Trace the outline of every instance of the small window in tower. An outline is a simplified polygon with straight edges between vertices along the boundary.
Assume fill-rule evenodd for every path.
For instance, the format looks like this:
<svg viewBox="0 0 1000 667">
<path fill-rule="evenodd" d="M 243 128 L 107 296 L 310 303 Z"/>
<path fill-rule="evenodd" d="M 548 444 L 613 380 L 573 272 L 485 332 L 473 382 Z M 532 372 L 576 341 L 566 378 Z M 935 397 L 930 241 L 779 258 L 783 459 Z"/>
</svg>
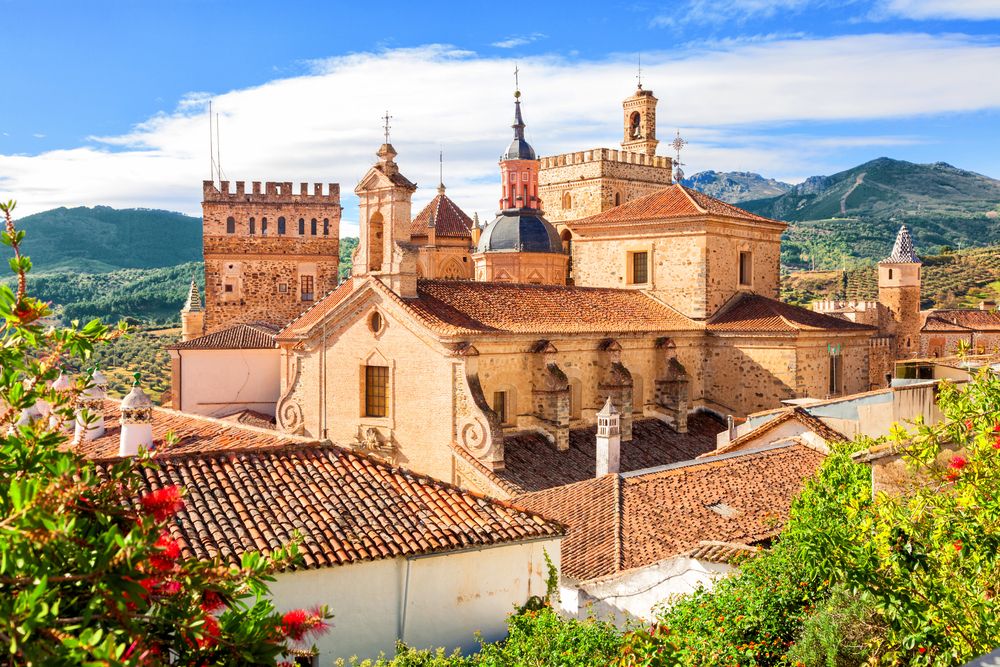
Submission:
<svg viewBox="0 0 1000 667">
<path fill-rule="evenodd" d="M 278 235 L 286 235 L 286 220 L 283 216 L 278 218 L 277 226 L 277 231 Z"/>
<path fill-rule="evenodd" d="M 235 287 L 231 284 L 228 283 L 224 285 L 224 292 L 227 293 L 232 293 L 234 288 Z"/>
<path fill-rule="evenodd" d="M 313 218 L 310 223 L 310 233 L 313 237 L 317 235 L 317 219 Z"/>
<path fill-rule="evenodd" d="M 631 284 L 646 284 L 648 281 L 648 252 L 644 251 L 631 253 L 630 260 Z"/>
<path fill-rule="evenodd" d="M 287 293 L 288 289 L 288 287 L 287 283 L 279 283 L 278 286 L 278 292 L 281 293 Z"/>
<path fill-rule="evenodd" d="M 748 251 L 741 251 L 739 254 L 739 284 L 742 286 L 752 286 L 752 254 Z"/>
<path fill-rule="evenodd" d="M 249 234 L 251 235 L 255 235 L 256 233 L 256 222 L 254 217 L 249 218 Z"/>
<path fill-rule="evenodd" d="M 493 403 L 492 408 L 500 420 L 501 424 L 509 424 L 508 418 L 507 391 L 498 391 L 493 393 Z"/>
<path fill-rule="evenodd" d="M 236 223 L 234 217 L 231 216 L 227 218 L 226 225 L 226 234 L 234 234 L 236 231 Z"/>
<path fill-rule="evenodd" d="M 298 222 L 298 233 L 301 237 L 305 235 L 305 222 L 303 218 L 300 218 Z"/>
<path fill-rule="evenodd" d="M 314 301 L 314 277 L 310 275 L 301 276 L 301 301 Z"/>
<path fill-rule="evenodd" d="M 529 172 L 522 172 L 521 175 L 521 180 L 524 181 L 528 181 L 529 176 Z"/>
<path fill-rule="evenodd" d="M 329 236 L 329 219 L 324 217 L 323 222 L 323 236 Z"/>
<path fill-rule="evenodd" d="M 261 221 L 261 235 L 266 235 L 267 233 L 267 222 L 268 222 L 266 217 L 263 217 Z"/>
<path fill-rule="evenodd" d="M 388 399 L 388 388 L 389 368 L 384 366 L 365 366 L 365 417 L 386 417 L 388 413 L 387 407 Z"/>
<path fill-rule="evenodd" d="M 563 210 L 572 208 L 572 199 L 570 193 L 566 191 L 562 198 L 562 206 Z"/>
<path fill-rule="evenodd" d="M 621 204 L 621 194 L 619 193 L 615 193 L 614 200 L 614 205 L 616 206 L 620 206 Z"/>
<path fill-rule="evenodd" d="M 838 346 L 831 349 L 829 373 L 829 392 L 831 396 L 839 395 L 841 391 L 843 368 L 843 358 L 840 351 L 841 348 Z"/>
</svg>

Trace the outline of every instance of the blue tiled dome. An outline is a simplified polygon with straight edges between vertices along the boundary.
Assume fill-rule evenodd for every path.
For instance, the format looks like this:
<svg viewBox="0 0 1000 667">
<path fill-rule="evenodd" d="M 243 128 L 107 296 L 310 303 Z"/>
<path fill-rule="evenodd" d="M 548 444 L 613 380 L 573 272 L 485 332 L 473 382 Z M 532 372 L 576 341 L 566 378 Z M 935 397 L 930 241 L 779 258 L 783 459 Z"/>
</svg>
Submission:
<svg viewBox="0 0 1000 667">
<path fill-rule="evenodd" d="M 548 253 L 562 253 L 562 243 L 556 228 L 534 210 L 512 210 L 501 212 L 483 231 L 477 247 L 477 252 L 496 252 L 500 251 Z"/>
</svg>

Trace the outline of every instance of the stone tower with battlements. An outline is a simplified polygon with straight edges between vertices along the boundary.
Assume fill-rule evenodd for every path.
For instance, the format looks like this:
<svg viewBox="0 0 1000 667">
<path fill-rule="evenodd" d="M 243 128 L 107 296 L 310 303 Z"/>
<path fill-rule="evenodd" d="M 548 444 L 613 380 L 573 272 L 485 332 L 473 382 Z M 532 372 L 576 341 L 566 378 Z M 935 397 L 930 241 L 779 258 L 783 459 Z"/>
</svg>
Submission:
<svg viewBox="0 0 1000 667">
<path fill-rule="evenodd" d="M 221 181 L 218 187 L 212 180 L 203 183 L 203 235 L 205 266 L 205 303 L 204 330 L 209 332 L 240 323 L 264 322 L 284 326 L 338 284 L 340 193 L 338 184 L 314 184 L 310 193 L 308 183 L 301 183 L 296 194 L 291 182 L 253 182 L 248 192 L 244 181 L 237 181 L 233 192 L 228 181 Z"/>
<path fill-rule="evenodd" d="M 594 215 L 673 184 L 671 158 L 655 154 L 658 142 L 655 137 L 656 107 L 657 100 L 650 91 L 640 88 L 623 102 L 623 139 L 621 149 L 599 148 L 540 158 L 539 195 L 547 217 L 552 223 L 561 223 Z"/>
<path fill-rule="evenodd" d="M 907 228 L 904 224 L 899 231 L 891 254 L 878 264 L 878 300 L 889 309 L 892 314 L 897 360 L 915 356 L 919 351 L 920 347 L 921 316 L 920 309 L 921 287 L 921 263 L 915 251 L 912 239 Z"/>
</svg>

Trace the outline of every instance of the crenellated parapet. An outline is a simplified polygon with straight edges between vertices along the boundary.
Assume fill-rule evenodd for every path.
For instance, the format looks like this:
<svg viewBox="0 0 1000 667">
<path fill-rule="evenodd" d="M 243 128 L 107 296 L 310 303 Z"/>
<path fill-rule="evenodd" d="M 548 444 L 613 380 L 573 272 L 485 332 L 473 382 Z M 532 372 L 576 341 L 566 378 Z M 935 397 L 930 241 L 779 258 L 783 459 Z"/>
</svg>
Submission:
<svg viewBox="0 0 1000 667">
<path fill-rule="evenodd" d="M 606 148 L 596 148 L 588 150 L 573 152 L 540 158 L 540 169 L 548 169 L 597 162 L 608 162 L 646 166 L 671 170 L 672 166 L 672 158 L 664 156 L 652 156 L 637 152 Z"/>
<path fill-rule="evenodd" d="M 221 181 L 217 187 L 214 181 L 206 180 L 203 184 L 203 202 L 240 203 L 281 203 L 322 204 L 326 205 L 335 204 L 340 205 L 340 186 L 336 183 L 325 184 L 321 183 L 313 183 L 311 193 L 309 183 L 299 183 L 298 194 L 294 193 L 293 182 L 251 181 L 247 190 L 247 181 Z"/>
</svg>

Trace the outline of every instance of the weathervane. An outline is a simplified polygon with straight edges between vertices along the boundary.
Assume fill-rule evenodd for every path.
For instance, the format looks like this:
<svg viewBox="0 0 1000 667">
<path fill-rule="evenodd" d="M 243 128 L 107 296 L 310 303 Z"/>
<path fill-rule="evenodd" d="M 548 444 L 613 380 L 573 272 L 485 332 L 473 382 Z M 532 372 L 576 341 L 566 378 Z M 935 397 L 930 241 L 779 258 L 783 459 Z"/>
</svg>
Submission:
<svg viewBox="0 0 1000 667">
<path fill-rule="evenodd" d="M 684 173 L 681 167 L 683 164 L 681 160 L 681 150 L 687 143 L 681 136 L 678 128 L 676 135 L 671 144 L 676 153 L 676 157 L 674 164 L 676 168 L 675 173 L 675 180 L 682 180 L 684 177 Z"/>
<path fill-rule="evenodd" d="M 384 124 L 384 143 L 389 144 L 390 121 L 392 118 L 386 110 L 385 114 L 383 118 Z"/>
</svg>

